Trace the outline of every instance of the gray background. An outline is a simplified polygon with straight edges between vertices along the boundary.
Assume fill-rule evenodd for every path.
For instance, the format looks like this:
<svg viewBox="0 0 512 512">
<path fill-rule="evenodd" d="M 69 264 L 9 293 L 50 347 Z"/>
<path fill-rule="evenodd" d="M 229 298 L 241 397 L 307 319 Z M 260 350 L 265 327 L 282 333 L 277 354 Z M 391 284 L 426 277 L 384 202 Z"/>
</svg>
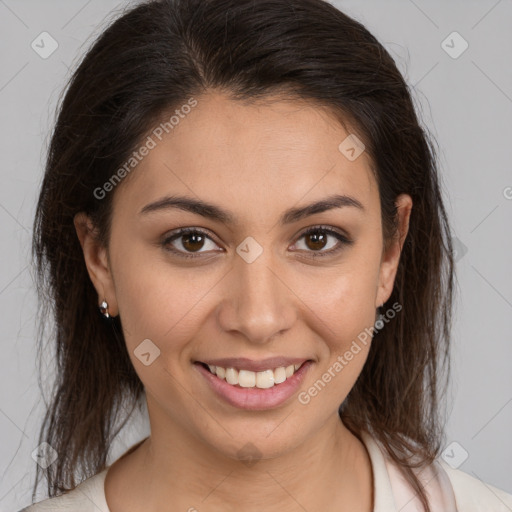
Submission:
<svg viewBox="0 0 512 512">
<path fill-rule="evenodd" d="M 439 142 L 442 181 L 459 257 L 457 268 L 459 296 L 455 310 L 452 383 L 449 399 L 446 455 L 465 472 L 512 493 L 512 273 L 510 269 L 512 250 L 512 121 L 512 2 L 508 0 L 455 1 L 397 0 L 393 1 L 355 0 L 332 2 L 365 25 L 389 50 L 412 87 L 420 117 Z M 0 360 L 0 511 L 14 511 L 28 504 L 36 466 L 30 455 L 37 446 L 37 435 L 44 407 L 37 381 L 35 358 L 35 300 L 29 255 L 32 218 L 56 103 L 72 66 L 107 22 L 112 9 L 127 6 L 128 2 L 89 0 L 33 1 L 0 0 L 0 32 L 2 36 L 0 78 L 1 139 L 2 147 L 0 202 L 0 310 L 2 314 L 2 356 Z M 122 433 L 111 453 L 110 462 L 148 432 L 147 418 L 138 416 Z M 30 45 L 45 30 L 59 43 L 56 51 L 44 60 Z M 456 30 L 470 46 L 455 59 L 446 52 L 441 43 Z M 462 41 L 452 36 L 446 40 L 452 53 L 461 50 Z M 51 368 L 53 353 L 44 353 L 45 362 Z M 51 371 L 42 382 L 48 388 L 51 383 Z"/>
</svg>

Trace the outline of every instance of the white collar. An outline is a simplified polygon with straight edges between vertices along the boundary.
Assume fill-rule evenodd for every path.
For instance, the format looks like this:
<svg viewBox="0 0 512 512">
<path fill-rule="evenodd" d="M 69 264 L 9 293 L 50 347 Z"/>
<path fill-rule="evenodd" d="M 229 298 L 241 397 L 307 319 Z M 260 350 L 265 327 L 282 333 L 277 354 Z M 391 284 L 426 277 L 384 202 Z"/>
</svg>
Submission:
<svg viewBox="0 0 512 512">
<path fill-rule="evenodd" d="M 385 459 L 379 446 L 370 434 L 362 431 L 360 435 L 369 455 L 372 467 L 373 477 L 373 482 L 374 504 L 373 512 L 397 512 L 396 506 L 391 483 L 387 468 Z"/>
</svg>

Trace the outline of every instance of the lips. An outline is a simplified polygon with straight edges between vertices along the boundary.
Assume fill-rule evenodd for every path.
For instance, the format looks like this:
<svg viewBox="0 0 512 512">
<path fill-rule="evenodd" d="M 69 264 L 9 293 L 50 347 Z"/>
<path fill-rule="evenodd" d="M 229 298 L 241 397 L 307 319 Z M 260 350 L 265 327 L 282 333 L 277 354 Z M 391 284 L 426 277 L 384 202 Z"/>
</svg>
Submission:
<svg viewBox="0 0 512 512">
<path fill-rule="evenodd" d="M 205 363 L 196 361 L 193 366 L 213 393 L 223 401 L 236 408 L 256 411 L 276 408 L 284 405 L 291 400 L 292 396 L 297 393 L 314 363 L 310 360 L 306 360 L 290 377 L 286 377 L 284 381 L 263 389 L 256 386 L 245 386 L 252 383 L 247 382 L 247 375 L 243 376 L 243 385 L 229 383 L 226 379 L 212 373 Z M 298 360 L 287 358 L 272 358 L 256 362 L 252 367 L 259 367 L 271 364 L 283 364 Z M 240 359 L 217 359 L 212 361 L 232 364 L 236 362 L 240 363 Z M 241 373 L 255 373 L 251 370 L 242 370 Z M 288 368 L 295 368 L 291 364 Z M 238 371 L 232 368 L 233 373 Z M 305 359 L 299 359 L 299 363 Z M 267 373 L 264 369 L 262 373 Z"/>
</svg>

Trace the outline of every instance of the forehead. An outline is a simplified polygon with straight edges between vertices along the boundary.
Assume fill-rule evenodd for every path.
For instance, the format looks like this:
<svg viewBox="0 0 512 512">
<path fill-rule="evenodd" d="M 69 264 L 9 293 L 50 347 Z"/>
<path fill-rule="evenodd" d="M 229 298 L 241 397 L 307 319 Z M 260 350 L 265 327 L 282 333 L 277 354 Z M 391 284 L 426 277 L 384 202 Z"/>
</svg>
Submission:
<svg viewBox="0 0 512 512">
<path fill-rule="evenodd" d="M 243 206 L 256 203 L 263 209 L 278 210 L 303 201 L 307 202 L 335 193 L 355 196 L 366 205 L 375 201 L 377 193 L 369 156 L 364 152 L 354 160 L 349 160 L 339 147 L 350 134 L 328 109 L 300 100 L 295 101 L 273 98 L 249 103 L 231 99 L 226 94 L 210 93 L 196 98 L 198 104 L 176 118 L 174 128 L 159 138 L 151 132 L 152 148 L 116 191 L 115 202 L 139 207 L 166 194 L 179 193 L 218 203 L 229 204 L 242 215 L 248 209 Z M 162 121 L 169 121 L 170 115 Z"/>
</svg>

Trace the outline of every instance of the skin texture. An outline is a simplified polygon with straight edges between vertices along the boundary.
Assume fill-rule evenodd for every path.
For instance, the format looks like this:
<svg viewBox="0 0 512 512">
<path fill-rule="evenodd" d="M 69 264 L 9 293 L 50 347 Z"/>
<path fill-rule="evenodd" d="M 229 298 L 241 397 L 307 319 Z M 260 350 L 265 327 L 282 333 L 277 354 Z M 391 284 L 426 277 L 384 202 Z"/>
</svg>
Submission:
<svg viewBox="0 0 512 512">
<path fill-rule="evenodd" d="M 351 162 L 337 148 L 348 134 L 327 110 L 302 101 L 277 100 L 270 104 L 244 104 L 212 91 L 198 98 L 198 104 L 139 164 L 114 192 L 111 234 L 108 249 L 96 243 L 92 226 L 83 214 L 76 215 L 75 224 L 91 279 L 98 293 L 98 304 L 106 297 L 111 316 L 120 314 L 127 346 L 133 364 L 146 389 L 151 435 L 138 449 L 114 463 L 106 476 L 105 493 L 111 511 L 168 510 L 229 511 L 255 511 L 372 511 L 372 470 L 365 446 L 339 421 L 338 408 L 353 386 L 365 362 L 370 343 L 305 406 L 295 396 L 273 410 L 248 411 L 235 408 L 214 395 L 192 361 L 224 357 L 245 357 L 257 360 L 278 355 L 314 360 L 299 391 L 307 390 L 347 350 L 360 333 L 374 324 L 376 308 L 387 300 L 391 293 L 413 202 L 408 194 L 399 196 L 400 237 L 384 252 L 378 190 L 366 152 Z M 182 194 L 210 202 L 232 212 L 237 222 L 231 226 L 176 208 L 140 215 L 140 210 L 149 203 L 171 194 Z M 277 222 L 284 210 L 317 201 L 335 193 L 353 196 L 363 204 L 364 212 L 352 207 L 331 209 L 283 226 Z M 197 227 L 208 233 L 203 246 L 190 244 L 182 237 L 167 245 L 200 257 L 187 259 L 171 254 L 161 243 L 165 235 L 180 227 Z M 354 243 L 329 256 L 313 258 L 313 252 L 327 252 L 341 243 L 329 233 L 324 248 L 302 234 L 307 227 L 325 225 L 346 234 Z M 250 235 L 264 250 L 256 260 L 249 264 L 235 252 L 238 245 Z M 148 337 L 162 351 L 150 366 L 144 366 L 133 352 Z M 257 447 L 262 458 L 251 466 L 238 459 L 237 453 L 248 441 Z"/>
</svg>

